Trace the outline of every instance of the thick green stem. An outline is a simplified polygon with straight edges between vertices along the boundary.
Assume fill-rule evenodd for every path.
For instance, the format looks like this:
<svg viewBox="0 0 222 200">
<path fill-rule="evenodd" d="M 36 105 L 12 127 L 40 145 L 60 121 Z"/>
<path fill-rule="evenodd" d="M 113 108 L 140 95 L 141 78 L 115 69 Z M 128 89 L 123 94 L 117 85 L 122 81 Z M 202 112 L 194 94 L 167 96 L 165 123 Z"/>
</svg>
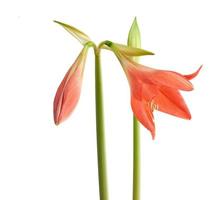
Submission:
<svg viewBox="0 0 222 200">
<path fill-rule="evenodd" d="M 139 123 L 135 116 L 133 116 L 133 200 L 139 200 L 140 198 L 140 136 Z"/>
<path fill-rule="evenodd" d="M 102 77 L 100 61 L 100 49 L 95 47 L 95 91 L 96 111 L 96 120 L 97 140 L 97 146 L 98 166 L 99 185 L 100 199 L 101 200 L 108 200 L 108 188 L 107 184 L 106 165 L 106 161 L 105 140 L 104 122 L 103 109 L 103 103 L 102 82 Z"/>
<path fill-rule="evenodd" d="M 140 134 L 139 123 L 135 116 L 133 116 L 133 200 L 140 200 Z M 128 46 L 133 47 L 140 48 L 141 46 L 141 40 L 140 33 L 136 18 L 135 18 L 129 32 L 128 39 Z M 132 57 L 133 60 L 137 62 L 139 61 L 139 57 Z"/>
</svg>

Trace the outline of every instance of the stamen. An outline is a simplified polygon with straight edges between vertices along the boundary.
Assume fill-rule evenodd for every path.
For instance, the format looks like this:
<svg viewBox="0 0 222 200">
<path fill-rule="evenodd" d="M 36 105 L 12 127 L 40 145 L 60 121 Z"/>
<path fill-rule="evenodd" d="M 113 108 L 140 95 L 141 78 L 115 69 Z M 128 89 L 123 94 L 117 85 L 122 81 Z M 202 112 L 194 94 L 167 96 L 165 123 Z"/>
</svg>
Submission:
<svg viewBox="0 0 222 200">
<path fill-rule="evenodd" d="M 150 103 L 150 106 L 153 113 L 154 110 L 158 110 L 158 105 L 152 100 Z"/>
</svg>

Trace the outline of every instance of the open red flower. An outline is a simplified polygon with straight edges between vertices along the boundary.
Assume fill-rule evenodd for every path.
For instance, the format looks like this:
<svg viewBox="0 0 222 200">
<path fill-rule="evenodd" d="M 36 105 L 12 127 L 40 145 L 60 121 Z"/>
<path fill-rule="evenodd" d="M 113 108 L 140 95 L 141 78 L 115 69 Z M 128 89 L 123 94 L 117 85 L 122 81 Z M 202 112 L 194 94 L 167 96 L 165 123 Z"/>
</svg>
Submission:
<svg viewBox="0 0 222 200">
<path fill-rule="evenodd" d="M 136 117 L 141 123 L 144 126 L 150 131 L 153 139 L 155 138 L 155 125 L 154 120 L 153 111 L 156 110 L 179 117 L 185 119 L 191 119 L 191 115 L 187 106 L 184 100 L 179 91 L 180 90 L 189 91 L 193 90 L 193 86 L 190 80 L 196 76 L 200 72 L 201 66 L 195 73 L 188 75 L 183 75 L 176 72 L 156 69 L 144 66 L 137 63 L 133 61 L 127 56 L 122 53 L 116 48 L 113 47 L 113 50 L 122 65 L 124 71 L 127 77 L 130 86 L 131 92 L 131 105 L 133 112 Z"/>
<path fill-rule="evenodd" d="M 88 48 L 87 44 L 81 52 L 75 61 L 66 74 L 57 90 L 54 100 L 53 110 L 54 112 L 54 121 L 56 125 L 60 124 L 63 121 L 69 116 L 74 109 L 79 100 L 82 83 L 83 74 L 85 63 Z"/>
</svg>

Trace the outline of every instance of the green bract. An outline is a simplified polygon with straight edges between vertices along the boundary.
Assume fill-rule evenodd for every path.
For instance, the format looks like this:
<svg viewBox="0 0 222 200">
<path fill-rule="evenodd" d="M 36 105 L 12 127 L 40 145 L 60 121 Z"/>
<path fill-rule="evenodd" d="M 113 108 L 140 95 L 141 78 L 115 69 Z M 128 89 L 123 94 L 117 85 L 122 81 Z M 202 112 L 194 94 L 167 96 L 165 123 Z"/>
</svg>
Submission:
<svg viewBox="0 0 222 200">
<path fill-rule="evenodd" d="M 136 16 L 135 18 L 129 32 L 128 37 L 128 46 L 133 47 L 139 47 L 140 49 L 141 45 L 141 42 L 140 31 L 138 26 Z M 138 59 L 136 58 L 132 58 L 136 61 Z"/>
<path fill-rule="evenodd" d="M 80 43 L 84 45 L 85 44 L 90 41 L 91 41 L 89 37 L 86 34 L 74 27 L 69 25 L 62 22 L 61 22 L 54 20 L 54 22 L 60 25 L 66 30 L 73 36 L 78 40 L 79 40 Z"/>
<path fill-rule="evenodd" d="M 101 47 L 101 48 L 110 50 L 114 52 L 118 52 L 125 55 L 126 56 L 130 56 L 128 57 L 135 56 L 139 56 L 152 55 L 156 55 L 153 52 L 146 50 L 138 48 L 136 48 L 128 46 L 121 44 L 116 43 L 106 40 L 108 41 L 104 41 L 102 46 Z"/>
<path fill-rule="evenodd" d="M 124 54 L 128 56 L 139 56 L 150 55 L 154 55 L 154 53 L 150 51 L 145 50 L 138 48 L 130 47 L 125 45 L 114 43 L 113 42 L 113 47 L 117 49 L 118 49 L 119 52 Z"/>
</svg>

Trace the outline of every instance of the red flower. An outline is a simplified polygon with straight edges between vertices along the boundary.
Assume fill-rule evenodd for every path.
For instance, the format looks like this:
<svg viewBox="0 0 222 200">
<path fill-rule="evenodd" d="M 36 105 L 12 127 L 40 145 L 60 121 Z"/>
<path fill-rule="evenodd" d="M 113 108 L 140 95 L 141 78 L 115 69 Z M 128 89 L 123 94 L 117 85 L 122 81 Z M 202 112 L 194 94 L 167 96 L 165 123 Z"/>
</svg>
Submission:
<svg viewBox="0 0 222 200">
<path fill-rule="evenodd" d="M 124 71 L 127 77 L 130 86 L 131 92 L 131 105 L 133 112 L 136 117 L 141 123 L 144 126 L 150 131 L 153 139 L 155 138 L 155 125 L 154 120 L 153 111 L 156 110 L 163 112 L 182 118 L 187 119 L 191 119 L 191 115 L 187 106 L 184 100 L 179 91 L 180 90 L 190 91 L 193 90 L 193 86 L 190 80 L 196 76 L 199 72 L 202 66 L 194 73 L 189 75 L 182 75 L 178 73 L 172 71 L 168 71 L 155 69 L 141 65 L 133 61 L 127 56 L 122 53 L 115 47 L 113 50 L 122 65 Z"/>
<path fill-rule="evenodd" d="M 82 83 L 83 74 L 85 62 L 88 48 L 87 44 L 81 52 L 74 63 L 73 64 L 68 71 L 65 76 L 57 90 L 54 100 L 54 109 L 53 107 L 54 115 L 54 121 L 56 125 L 57 125 L 64 121 L 71 113 L 74 109 L 78 102 L 80 95 L 80 94 Z"/>
</svg>

